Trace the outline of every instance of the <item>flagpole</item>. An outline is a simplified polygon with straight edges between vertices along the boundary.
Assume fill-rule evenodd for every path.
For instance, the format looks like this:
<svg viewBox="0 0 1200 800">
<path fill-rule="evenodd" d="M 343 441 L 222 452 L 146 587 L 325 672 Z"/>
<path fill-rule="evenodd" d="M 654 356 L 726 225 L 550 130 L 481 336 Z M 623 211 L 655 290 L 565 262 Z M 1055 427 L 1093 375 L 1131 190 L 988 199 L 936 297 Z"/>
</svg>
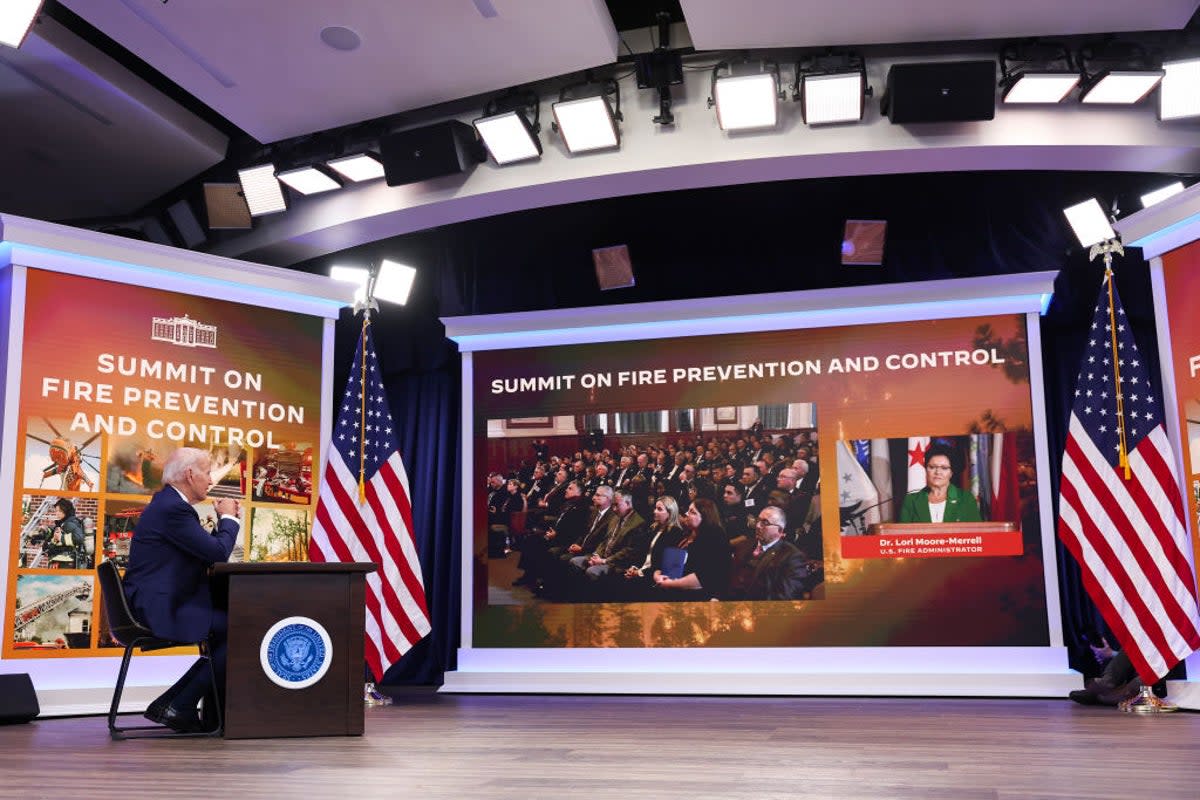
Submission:
<svg viewBox="0 0 1200 800">
<path fill-rule="evenodd" d="M 1094 260 L 1097 255 L 1103 255 L 1108 302 L 1110 341 L 1115 391 L 1119 456 L 1118 465 L 1123 471 L 1125 480 L 1131 480 L 1132 472 L 1128 458 L 1124 405 L 1124 391 L 1121 383 L 1119 354 L 1114 296 L 1114 275 L 1112 264 L 1114 252 L 1124 255 L 1122 244 L 1115 238 L 1092 246 L 1088 260 Z M 1149 714 L 1171 713 L 1178 710 L 1178 706 L 1156 696 L 1152 690 L 1152 686 L 1143 684 L 1138 695 L 1118 703 L 1118 709 L 1126 713 Z"/>
<path fill-rule="evenodd" d="M 360 338 L 361 363 L 360 368 L 360 386 L 359 390 L 360 406 L 359 442 L 359 466 L 358 485 L 359 501 L 360 505 L 365 502 L 365 482 L 366 410 L 366 350 L 367 334 L 370 323 L 370 312 L 368 308 L 363 309 L 363 320 Z"/>
</svg>

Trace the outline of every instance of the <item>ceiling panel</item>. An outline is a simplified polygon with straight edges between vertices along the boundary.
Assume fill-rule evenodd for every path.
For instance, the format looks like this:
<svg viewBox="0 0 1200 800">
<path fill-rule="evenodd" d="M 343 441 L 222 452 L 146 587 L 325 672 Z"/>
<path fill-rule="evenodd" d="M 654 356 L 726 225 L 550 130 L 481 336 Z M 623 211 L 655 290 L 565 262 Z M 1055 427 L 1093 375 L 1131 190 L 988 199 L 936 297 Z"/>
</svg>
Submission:
<svg viewBox="0 0 1200 800">
<path fill-rule="evenodd" d="M 269 142 L 510 87 L 615 61 L 619 39 L 603 0 L 358 0 L 336 4 L 323 0 L 208 0 L 202 3 L 153 0 L 62 0 L 63 4 L 261 142 Z M 360 42 L 355 50 L 338 50 L 322 42 L 321 31 L 329 26 L 350 29 Z"/>
<path fill-rule="evenodd" d="M 46 219 L 120 216 L 133 212 L 224 158 L 227 138 L 174 103 L 52 20 L 43 18 L 19 50 L 0 48 L 0 106 L 3 110 L 5 145 L 0 151 L 0 211 Z"/>
<path fill-rule="evenodd" d="M 1094 0 L 1007 0 L 998 3 L 970 0 L 846 0 L 838 3 L 816 0 L 680 0 L 693 42 L 698 49 L 804 47 L 1076 35 L 1090 33 L 1181 29 L 1196 10 L 1195 0 L 1143 0 L 1137 3 L 1101 2 Z"/>
</svg>

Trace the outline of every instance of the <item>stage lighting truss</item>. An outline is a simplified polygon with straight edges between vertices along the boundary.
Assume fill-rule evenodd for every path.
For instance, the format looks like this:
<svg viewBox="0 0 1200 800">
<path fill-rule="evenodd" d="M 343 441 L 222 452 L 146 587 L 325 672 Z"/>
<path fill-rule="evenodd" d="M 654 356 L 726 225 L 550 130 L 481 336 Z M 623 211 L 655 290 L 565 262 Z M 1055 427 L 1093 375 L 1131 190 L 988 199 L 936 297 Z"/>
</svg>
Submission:
<svg viewBox="0 0 1200 800">
<path fill-rule="evenodd" d="M 554 119 L 552 127 L 562 138 L 571 155 L 589 151 L 615 148 L 620 146 L 620 131 L 617 123 L 623 120 L 620 105 L 620 90 L 617 82 L 614 78 L 594 79 L 589 71 L 582 82 L 564 87 L 560 93 L 559 100 L 551 106 Z"/>
<path fill-rule="evenodd" d="M 257 217 L 285 211 L 287 207 L 280 183 L 277 178 L 274 164 L 268 163 L 238 170 L 238 178 L 251 215 Z"/>
<path fill-rule="evenodd" d="M 1194 118 L 1200 116 L 1200 58 L 1170 59 L 1163 62 L 1164 76 L 1159 87 L 1159 104 L 1158 119 L 1166 121 Z"/>
<path fill-rule="evenodd" d="M 866 81 L 865 63 L 858 55 L 847 53 L 810 57 L 797 62 L 795 69 L 795 78 L 792 88 L 792 101 L 801 103 L 802 120 L 809 126 L 861 121 L 865 110 L 865 99 L 873 93 Z"/>
<path fill-rule="evenodd" d="M 19 49 L 41 10 L 42 0 L 4 0 L 0 5 L 0 45 L 4 45 Z"/>
<path fill-rule="evenodd" d="M 1165 71 L 1151 57 L 1140 44 L 1110 41 L 1095 45 L 1086 45 L 1079 51 L 1077 60 L 1082 78 L 1080 101 L 1087 104 L 1133 105 L 1147 97 L 1162 80 Z"/>
<path fill-rule="evenodd" d="M 491 100 L 484 109 L 483 116 L 473 121 L 473 125 L 488 152 L 498 166 L 541 158 L 542 146 L 538 135 L 540 131 L 540 103 L 537 94 L 531 90 L 521 91 L 514 90 Z"/>
<path fill-rule="evenodd" d="M 747 59 L 739 63 L 721 62 L 713 67 L 708 108 L 715 107 L 719 126 L 726 131 L 740 131 L 772 128 L 778 124 L 778 101 L 785 98 L 781 88 L 780 70 L 777 63 L 769 60 L 753 61 Z"/>
<path fill-rule="evenodd" d="M 1069 49 L 1064 44 L 1036 41 L 1012 43 L 1004 45 L 999 55 L 1001 100 L 1007 104 L 1056 104 L 1062 102 L 1080 82 L 1081 76 L 1074 63 Z"/>
</svg>

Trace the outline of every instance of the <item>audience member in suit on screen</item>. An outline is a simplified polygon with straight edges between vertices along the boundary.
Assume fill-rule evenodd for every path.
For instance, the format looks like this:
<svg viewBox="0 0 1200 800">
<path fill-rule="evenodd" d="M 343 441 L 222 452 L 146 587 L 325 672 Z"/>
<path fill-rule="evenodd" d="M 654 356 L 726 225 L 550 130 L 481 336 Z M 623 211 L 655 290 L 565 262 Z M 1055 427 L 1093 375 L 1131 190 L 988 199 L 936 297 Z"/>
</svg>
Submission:
<svg viewBox="0 0 1200 800">
<path fill-rule="evenodd" d="M 803 600 L 809 584 L 809 573 L 806 560 L 800 550 L 785 539 L 787 521 L 784 512 L 775 506 L 768 506 L 759 512 L 756 527 L 756 546 L 748 562 L 743 569 L 740 594 L 743 600 Z"/>
<path fill-rule="evenodd" d="M 216 674 L 218 695 L 223 694 L 227 631 L 227 611 L 214 607 L 208 573 L 210 565 L 228 560 L 240 528 L 240 502 L 231 498 L 218 498 L 213 505 L 220 517 L 215 533 L 204 528 L 193 505 L 204 500 L 212 485 L 210 455 L 203 450 L 183 447 L 170 454 L 163 468 L 164 487 L 152 497 L 139 519 L 133 536 L 124 581 L 125 592 L 135 616 L 159 637 L 189 642 L 207 639 Z M 153 702 L 146 711 L 147 718 L 180 731 L 202 730 L 196 706 L 212 687 L 208 667 L 201 658 L 165 693 Z"/>
</svg>

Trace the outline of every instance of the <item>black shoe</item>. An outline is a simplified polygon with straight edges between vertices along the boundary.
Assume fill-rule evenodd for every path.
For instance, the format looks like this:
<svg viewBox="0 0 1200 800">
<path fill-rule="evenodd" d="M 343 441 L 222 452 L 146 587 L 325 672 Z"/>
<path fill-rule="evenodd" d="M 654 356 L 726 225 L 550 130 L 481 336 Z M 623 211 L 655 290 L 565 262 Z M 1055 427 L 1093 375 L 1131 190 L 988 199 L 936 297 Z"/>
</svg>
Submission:
<svg viewBox="0 0 1200 800">
<path fill-rule="evenodd" d="M 205 731 L 195 710 L 182 710 L 169 705 L 160 705 L 153 703 L 147 709 L 144 715 L 148 720 L 167 727 L 179 733 L 198 733 Z"/>
<path fill-rule="evenodd" d="M 1084 705 L 1095 705 L 1099 703 L 1098 695 L 1095 692 L 1088 689 L 1072 690 L 1068 696 L 1071 701 Z"/>
</svg>

